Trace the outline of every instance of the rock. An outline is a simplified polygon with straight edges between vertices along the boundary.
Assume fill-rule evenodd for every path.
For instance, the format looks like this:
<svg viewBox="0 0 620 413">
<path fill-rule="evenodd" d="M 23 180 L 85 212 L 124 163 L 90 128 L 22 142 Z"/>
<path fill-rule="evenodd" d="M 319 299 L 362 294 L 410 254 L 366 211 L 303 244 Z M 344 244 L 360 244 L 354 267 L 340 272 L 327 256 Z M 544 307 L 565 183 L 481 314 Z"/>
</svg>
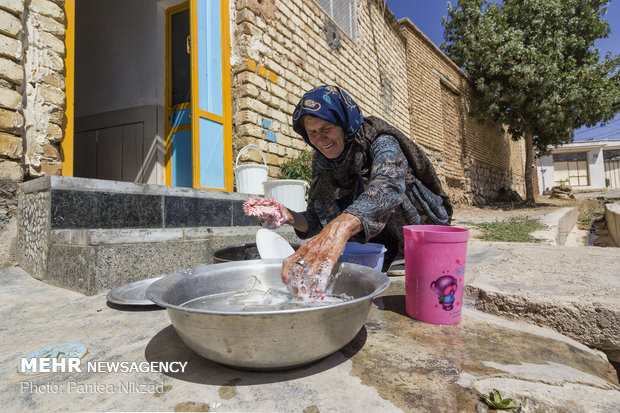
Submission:
<svg viewBox="0 0 620 413">
<path fill-rule="evenodd" d="M 568 186 L 553 186 L 549 192 L 549 197 L 551 198 L 566 199 L 574 199 L 575 197 L 572 192 L 572 188 Z"/>
</svg>

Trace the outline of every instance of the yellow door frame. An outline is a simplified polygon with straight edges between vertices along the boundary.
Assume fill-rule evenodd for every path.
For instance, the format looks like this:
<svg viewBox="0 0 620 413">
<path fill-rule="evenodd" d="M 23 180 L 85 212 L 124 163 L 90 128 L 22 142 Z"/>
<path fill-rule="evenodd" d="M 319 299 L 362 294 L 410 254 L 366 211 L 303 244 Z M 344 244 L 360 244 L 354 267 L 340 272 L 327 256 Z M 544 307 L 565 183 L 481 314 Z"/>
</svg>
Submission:
<svg viewBox="0 0 620 413">
<path fill-rule="evenodd" d="M 224 177 L 224 191 L 233 191 L 232 133 L 230 51 L 229 0 L 220 0 L 222 71 L 223 116 L 214 115 L 199 109 L 198 104 L 198 77 L 197 70 L 192 70 L 192 107 L 191 111 L 192 121 L 192 153 L 193 161 L 192 170 L 193 188 L 200 188 L 199 130 L 198 125 L 200 116 L 221 123 L 223 127 Z M 61 148 L 63 156 L 62 176 L 73 176 L 74 170 L 74 99 L 75 85 L 74 81 L 75 71 L 75 0 L 65 0 L 64 6 L 67 22 L 65 33 L 65 41 L 66 55 L 64 60 L 65 66 L 65 89 L 66 101 L 65 116 L 66 120 Z M 191 19 L 190 26 L 191 38 L 197 39 L 196 0 L 191 0 L 181 5 L 172 7 L 166 11 L 166 25 L 173 9 L 179 11 L 189 6 Z M 170 39 L 166 32 L 166 119 L 166 126 L 169 127 L 170 106 L 169 81 L 171 74 L 169 65 Z M 170 185 L 169 152 L 170 147 L 166 146 L 165 171 L 166 184 Z M 198 57 L 197 48 L 191 47 L 192 68 L 198 68 Z M 166 140 L 171 131 L 167 129 L 165 132 Z M 218 190 L 222 188 L 212 188 Z"/>
<path fill-rule="evenodd" d="M 172 105 L 171 88 L 172 80 L 171 55 L 171 21 L 172 15 L 183 11 L 189 8 L 189 0 L 178 5 L 170 7 L 166 9 L 165 48 L 165 132 L 165 181 L 166 185 L 170 186 L 172 182 L 171 171 L 171 136 L 173 132 L 181 132 L 181 130 L 188 130 L 190 126 L 180 127 L 183 129 L 173 129 L 170 123 L 170 117 L 173 111 Z M 173 108 L 176 110 L 187 107 L 182 103 L 183 107 Z"/>
<path fill-rule="evenodd" d="M 65 32 L 65 49 L 66 49 L 64 62 L 65 66 L 65 94 L 66 98 L 65 117 L 66 121 L 61 145 L 62 161 L 62 176 L 73 176 L 74 164 L 74 84 L 75 62 L 75 0 L 65 0 L 64 5 L 64 9 L 66 16 L 67 24 Z"/>
<path fill-rule="evenodd" d="M 233 188 L 232 137 L 231 94 L 230 75 L 230 50 L 229 17 L 229 0 L 220 0 L 221 42 L 223 117 L 199 109 L 198 69 L 198 48 L 191 46 L 192 88 L 192 105 L 191 109 L 192 125 L 192 176 L 194 188 L 211 189 L 232 192 Z M 200 156 L 199 147 L 200 137 L 199 122 L 201 117 L 223 124 L 224 182 L 224 188 L 204 188 L 200 186 Z M 197 14 L 197 0 L 190 0 L 190 27 L 191 39 L 198 39 Z"/>
</svg>

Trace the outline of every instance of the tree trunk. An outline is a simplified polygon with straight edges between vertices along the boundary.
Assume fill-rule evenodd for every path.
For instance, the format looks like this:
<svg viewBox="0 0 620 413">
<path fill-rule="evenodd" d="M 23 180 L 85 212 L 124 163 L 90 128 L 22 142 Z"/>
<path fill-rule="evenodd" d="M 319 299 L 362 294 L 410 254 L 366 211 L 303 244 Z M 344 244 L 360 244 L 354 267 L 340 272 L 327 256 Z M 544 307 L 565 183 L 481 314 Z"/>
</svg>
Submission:
<svg viewBox="0 0 620 413">
<path fill-rule="evenodd" d="M 533 135 L 525 133 L 525 148 L 526 152 L 525 167 L 525 176 L 526 198 L 525 202 L 529 205 L 535 204 L 534 191 L 532 179 L 533 163 Z"/>
</svg>

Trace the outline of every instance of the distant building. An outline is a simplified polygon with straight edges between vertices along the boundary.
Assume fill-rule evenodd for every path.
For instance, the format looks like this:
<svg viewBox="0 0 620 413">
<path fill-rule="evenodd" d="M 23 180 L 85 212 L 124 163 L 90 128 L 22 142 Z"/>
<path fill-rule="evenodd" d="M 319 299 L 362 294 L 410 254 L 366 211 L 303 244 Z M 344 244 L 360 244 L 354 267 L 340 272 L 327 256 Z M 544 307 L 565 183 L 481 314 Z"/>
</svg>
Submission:
<svg viewBox="0 0 620 413">
<path fill-rule="evenodd" d="M 539 186 L 541 193 L 557 185 L 568 185 L 577 190 L 610 189 L 620 189 L 620 139 L 610 140 L 575 142 L 570 144 L 554 148 L 551 155 L 538 158 L 537 167 Z"/>
</svg>

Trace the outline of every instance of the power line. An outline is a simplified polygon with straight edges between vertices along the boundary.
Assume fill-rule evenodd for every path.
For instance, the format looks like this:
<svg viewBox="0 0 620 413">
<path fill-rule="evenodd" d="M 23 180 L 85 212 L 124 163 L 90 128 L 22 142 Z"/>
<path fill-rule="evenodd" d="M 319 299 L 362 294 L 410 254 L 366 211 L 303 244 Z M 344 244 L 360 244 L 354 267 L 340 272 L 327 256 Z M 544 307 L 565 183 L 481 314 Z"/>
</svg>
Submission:
<svg viewBox="0 0 620 413">
<path fill-rule="evenodd" d="M 580 133 L 587 132 L 598 128 L 602 128 L 606 127 L 610 124 L 620 121 L 620 119 L 616 119 L 612 121 L 611 121 L 604 125 L 600 125 L 596 126 L 583 130 L 574 133 L 576 135 Z"/>
<path fill-rule="evenodd" d="M 618 135 L 619 140 L 620 138 L 620 131 L 617 129 L 615 129 L 608 132 L 606 132 L 600 135 L 597 135 L 589 137 L 585 137 L 584 140 L 593 140 L 600 139 L 608 137 L 615 135 Z"/>
</svg>

